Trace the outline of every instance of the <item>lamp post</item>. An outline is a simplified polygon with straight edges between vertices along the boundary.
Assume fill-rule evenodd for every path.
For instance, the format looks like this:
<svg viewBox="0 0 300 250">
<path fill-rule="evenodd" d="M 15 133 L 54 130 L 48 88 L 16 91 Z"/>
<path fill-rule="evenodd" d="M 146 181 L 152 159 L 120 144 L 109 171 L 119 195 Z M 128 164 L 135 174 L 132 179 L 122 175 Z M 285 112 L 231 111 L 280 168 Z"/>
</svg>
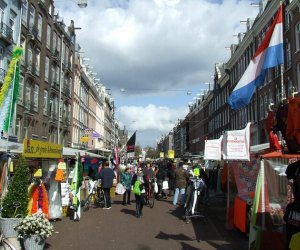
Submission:
<svg viewBox="0 0 300 250">
<path fill-rule="evenodd" d="M 61 52 L 60 61 L 60 68 L 59 85 L 59 93 L 58 110 L 58 118 L 57 137 L 57 143 L 60 144 L 60 127 L 61 107 L 61 99 L 62 85 L 61 81 L 62 77 L 62 61 L 63 53 L 62 48 L 63 50 L 63 44 L 64 34 L 62 34 L 61 43 L 61 47 L 60 54 Z"/>
</svg>

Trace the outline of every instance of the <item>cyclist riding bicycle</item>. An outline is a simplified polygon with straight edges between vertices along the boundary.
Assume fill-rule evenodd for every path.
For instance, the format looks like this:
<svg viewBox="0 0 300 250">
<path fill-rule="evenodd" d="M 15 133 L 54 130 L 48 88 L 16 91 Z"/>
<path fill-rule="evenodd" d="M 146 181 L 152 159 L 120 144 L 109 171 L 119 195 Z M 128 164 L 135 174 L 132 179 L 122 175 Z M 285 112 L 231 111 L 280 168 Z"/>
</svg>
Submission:
<svg viewBox="0 0 300 250">
<path fill-rule="evenodd" d="M 203 176 L 203 174 L 201 175 L 202 170 L 203 172 L 205 171 L 197 166 L 192 170 L 190 172 L 190 176 L 186 192 L 186 198 L 185 207 L 184 205 L 185 210 L 186 222 L 189 223 L 191 217 L 202 217 L 202 215 L 200 215 L 199 208 L 199 203 L 201 199 L 205 194 L 206 185 L 204 181 L 201 176 Z"/>
</svg>

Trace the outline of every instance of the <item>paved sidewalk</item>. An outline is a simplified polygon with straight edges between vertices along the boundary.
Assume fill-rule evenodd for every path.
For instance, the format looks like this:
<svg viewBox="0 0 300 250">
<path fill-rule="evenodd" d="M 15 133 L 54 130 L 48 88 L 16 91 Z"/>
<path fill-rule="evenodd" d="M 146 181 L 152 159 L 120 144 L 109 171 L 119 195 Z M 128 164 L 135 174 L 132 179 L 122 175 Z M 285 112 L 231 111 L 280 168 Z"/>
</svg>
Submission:
<svg viewBox="0 0 300 250">
<path fill-rule="evenodd" d="M 246 236 L 235 230 L 226 230 L 225 226 L 226 210 L 226 199 L 219 197 L 213 197 L 210 201 L 210 206 L 205 208 L 206 216 L 206 220 L 200 219 L 193 219 L 191 223 L 186 224 L 182 217 L 183 212 L 182 207 L 171 205 L 171 198 L 155 202 L 154 208 L 145 207 L 143 211 L 143 216 L 139 219 L 135 217 L 135 202 L 128 206 L 122 206 L 122 196 L 117 196 L 112 203 L 112 209 L 108 210 L 104 210 L 100 208 L 92 208 L 88 211 L 82 214 L 81 220 L 75 222 L 65 217 L 60 221 L 54 222 L 55 233 L 51 237 L 47 239 L 46 249 L 70 250 L 85 249 L 99 249 L 112 250 L 116 249 L 129 250 L 164 250 L 168 249 L 177 250 L 213 250 L 217 249 L 224 250 L 246 250 L 248 243 Z"/>
</svg>

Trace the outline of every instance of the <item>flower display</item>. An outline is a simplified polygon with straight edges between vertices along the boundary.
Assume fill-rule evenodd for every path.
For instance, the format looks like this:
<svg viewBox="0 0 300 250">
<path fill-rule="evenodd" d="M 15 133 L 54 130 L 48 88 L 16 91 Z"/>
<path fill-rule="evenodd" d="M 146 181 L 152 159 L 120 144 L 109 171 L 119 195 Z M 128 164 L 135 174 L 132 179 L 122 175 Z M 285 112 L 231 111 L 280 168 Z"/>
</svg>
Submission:
<svg viewBox="0 0 300 250">
<path fill-rule="evenodd" d="M 43 213 L 35 213 L 37 214 L 30 215 L 25 217 L 15 228 L 21 238 L 22 237 L 32 235 L 38 235 L 42 237 L 42 238 L 46 238 L 52 235 L 53 230 L 54 232 L 53 226 Z"/>
</svg>

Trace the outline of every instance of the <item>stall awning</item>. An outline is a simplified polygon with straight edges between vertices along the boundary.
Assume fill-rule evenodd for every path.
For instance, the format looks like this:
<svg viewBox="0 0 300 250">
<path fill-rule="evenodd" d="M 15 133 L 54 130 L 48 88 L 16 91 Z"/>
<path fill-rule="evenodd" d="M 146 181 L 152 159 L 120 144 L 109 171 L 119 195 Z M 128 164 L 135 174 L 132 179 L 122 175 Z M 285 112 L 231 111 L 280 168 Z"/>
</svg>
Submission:
<svg viewBox="0 0 300 250">
<path fill-rule="evenodd" d="M 85 150 L 75 149 L 76 148 L 63 147 L 63 156 L 75 156 L 79 153 L 82 157 L 88 157 L 103 158 L 103 156 L 93 153 L 89 152 Z"/>
<path fill-rule="evenodd" d="M 21 143 L 13 142 L 2 139 L 0 139 L 0 152 L 4 152 L 8 151 L 14 153 L 22 153 L 23 149 L 23 144 Z"/>
<path fill-rule="evenodd" d="M 270 145 L 269 143 L 263 143 L 265 144 L 261 144 L 250 146 L 250 152 L 255 153 L 259 153 L 257 152 L 263 151 L 267 149 L 269 149 Z"/>
</svg>

